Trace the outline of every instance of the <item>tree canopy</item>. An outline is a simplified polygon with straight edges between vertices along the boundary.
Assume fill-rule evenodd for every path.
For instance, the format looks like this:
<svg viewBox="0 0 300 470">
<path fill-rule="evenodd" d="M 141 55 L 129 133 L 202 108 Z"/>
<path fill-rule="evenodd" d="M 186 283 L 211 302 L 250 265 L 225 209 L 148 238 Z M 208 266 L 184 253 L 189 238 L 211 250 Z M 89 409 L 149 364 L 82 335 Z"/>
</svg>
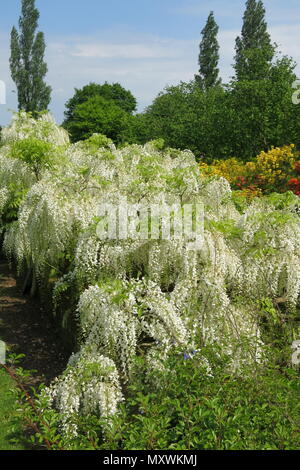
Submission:
<svg viewBox="0 0 300 470">
<path fill-rule="evenodd" d="M 127 129 L 133 113 L 136 109 L 137 103 L 135 98 L 130 91 L 127 90 L 117 83 L 111 84 L 106 82 L 103 84 L 90 83 L 81 89 L 75 89 L 75 94 L 66 104 L 64 127 L 70 132 L 72 140 L 80 140 L 98 132 L 106 135 L 117 143 L 123 140 L 125 129 Z"/>
<path fill-rule="evenodd" d="M 221 81 L 219 77 L 219 71 L 218 67 L 219 57 L 219 44 L 217 38 L 219 27 L 215 21 L 213 12 L 210 12 L 205 28 L 202 31 L 202 40 L 200 44 L 199 63 L 199 74 L 195 76 L 196 80 L 202 89 L 208 89 L 211 87 L 219 85 Z"/>
<path fill-rule="evenodd" d="M 268 33 L 265 15 L 266 14 L 264 6 L 261 0 L 247 0 L 246 4 L 246 8 L 243 19 L 243 23 L 241 35 L 237 37 L 236 42 L 235 70 L 237 79 L 242 80 L 248 79 L 249 80 L 265 78 L 268 74 L 272 61 L 274 57 L 275 49 L 271 42 L 270 34 Z"/>
<path fill-rule="evenodd" d="M 16 85 L 18 96 L 18 104 L 19 110 L 36 113 L 47 109 L 50 102 L 51 87 L 44 82 L 44 78 L 47 72 L 47 66 L 44 61 L 45 45 L 44 34 L 41 32 L 35 33 L 38 26 L 39 12 L 35 6 L 35 0 L 22 0 L 22 8 L 21 15 L 19 19 L 19 33 L 14 26 L 11 33 L 11 49 L 10 66 L 12 78 Z"/>
<path fill-rule="evenodd" d="M 114 141 L 117 145 L 129 140 L 131 115 L 115 103 L 115 101 L 105 99 L 103 96 L 95 95 L 75 106 L 72 115 L 72 119 L 70 119 L 65 123 L 65 127 L 71 135 L 73 141 L 77 141 L 86 139 L 90 137 L 95 133 L 103 134 Z"/>
</svg>

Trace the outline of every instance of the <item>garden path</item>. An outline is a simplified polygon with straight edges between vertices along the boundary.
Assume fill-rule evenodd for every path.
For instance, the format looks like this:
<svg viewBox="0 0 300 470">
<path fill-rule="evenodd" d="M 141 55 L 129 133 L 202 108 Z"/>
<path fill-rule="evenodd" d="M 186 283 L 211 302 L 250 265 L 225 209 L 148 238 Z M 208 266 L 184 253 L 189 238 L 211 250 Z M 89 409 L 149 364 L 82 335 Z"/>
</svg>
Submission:
<svg viewBox="0 0 300 470">
<path fill-rule="evenodd" d="M 57 329 L 46 315 L 39 301 L 22 295 L 22 288 L 18 285 L 16 273 L 3 258 L 0 258 L 0 337 L 7 345 L 8 353 L 25 354 L 20 364 L 24 369 L 37 371 L 32 375 L 32 385 L 36 385 L 42 382 L 48 383 L 65 369 L 68 358 L 68 354 L 63 345 Z"/>
</svg>

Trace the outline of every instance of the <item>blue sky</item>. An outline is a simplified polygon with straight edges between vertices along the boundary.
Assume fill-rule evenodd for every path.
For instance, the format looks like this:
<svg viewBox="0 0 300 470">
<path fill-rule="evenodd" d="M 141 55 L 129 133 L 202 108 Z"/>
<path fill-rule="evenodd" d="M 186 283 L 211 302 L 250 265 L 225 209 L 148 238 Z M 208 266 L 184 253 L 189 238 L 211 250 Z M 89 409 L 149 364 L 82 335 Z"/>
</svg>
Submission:
<svg viewBox="0 0 300 470">
<path fill-rule="evenodd" d="M 45 33 L 47 46 L 46 55 L 49 70 L 47 80 L 53 88 L 51 110 L 57 120 L 62 121 L 65 102 L 72 96 L 75 87 L 81 87 L 91 81 L 99 82 L 118 82 L 133 92 L 139 102 L 139 110 L 150 104 L 153 99 L 165 86 L 192 79 L 197 70 L 200 33 L 205 23 L 210 10 L 214 11 L 216 19 L 220 27 L 219 40 L 221 48 L 220 70 L 224 82 L 232 75 L 232 67 L 235 38 L 241 29 L 245 0 L 104 0 L 35 0 L 40 13 L 39 29 Z M 264 0 L 269 28 L 273 41 L 278 43 L 282 52 L 291 56 L 300 64 L 300 11 L 299 0 Z M 17 25 L 20 12 L 21 0 L 6 0 L 0 19 L 0 80 L 4 80 L 7 86 L 7 105 L 0 105 L 0 124 L 6 124 L 10 119 L 12 110 L 17 109 L 16 96 L 12 91 L 15 87 L 10 78 L 9 67 L 9 37 L 12 26 Z M 300 66 L 296 71 L 300 76 Z"/>
</svg>

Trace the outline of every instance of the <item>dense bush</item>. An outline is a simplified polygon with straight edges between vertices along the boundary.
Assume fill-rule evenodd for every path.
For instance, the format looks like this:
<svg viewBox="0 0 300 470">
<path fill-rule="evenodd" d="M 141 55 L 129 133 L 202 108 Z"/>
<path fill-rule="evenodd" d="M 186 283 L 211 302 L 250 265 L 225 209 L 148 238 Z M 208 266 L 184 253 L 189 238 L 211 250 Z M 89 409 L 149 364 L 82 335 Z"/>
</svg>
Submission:
<svg viewBox="0 0 300 470">
<path fill-rule="evenodd" d="M 165 366 L 167 370 L 163 372 L 156 372 L 149 385 L 142 382 L 143 373 L 131 387 L 129 398 L 123 407 L 121 416 L 115 420 L 113 428 L 108 433 L 107 449 L 143 449 L 152 450 L 177 449 L 201 450 L 205 449 L 224 450 L 267 450 L 300 449 L 300 406 L 299 399 L 300 385 L 299 376 L 295 371 L 286 369 L 284 376 L 277 368 L 262 369 L 258 367 L 251 371 L 245 367 L 242 375 L 234 375 L 227 369 L 230 359 L 216 351 L 202 351 L 202 358 L 198 355 L 180 354 L 172 356 Z M 203 360 L 203 355 L 210 366 L 209 371 Z"/>
<path fill-rule="evenodd" d="M 91 83 L 80 89 L 75 89 L 75 95 L 66 103 L 65 120 L 63 125 L 70 134 L 71 138 L 74 142 L 88 138 L 95 133 L 99 133 L 104 134 L 110 138 L 117 144 L 132 141 L 133 125 L 134 118 L 132 114 L 136 109 L 137 104 L 136 100 L 129 90 L 125 90 L 119 83 L 111 84 L 106 83 L 102 85 Z"/>
<path fill-rule="evenodd" d="M 249 204 L 246 198 L 237 198 L 226 178 L 203 178 L 193 153 L 166 148 L 162 140 L 117 149 L 110 140 L 102 136 L 93 135 L 87 141 L 70 144 L 64 132 L 45 116 L 36 121 L 22 112 L 2 134 L 3 146 L 0 152 L 1 216 L 7 220 L 7 201 L 15 195 L 10 183 L 21 181 L 25 190 L 18 198 L 16 220 L 7 221 L 4 230 L 4 250 L 17 261 L 20 269 L 30 267 L 36 279 L 44 286 L 51 276 L 56 313 L 62 308 L 74 319 L 78 336 L 78 350 L 71 356 L 67 369 L 42 393 L 43 409 L 54 421 L 54 425 L 68 442 L 79 440 L 83 423 L 92 423 L 105 433 L 104 419 L 110 421 L 130 395 L 130 386 L 136 384 L 137 370 L 136 359 L 142 357 L 146 365 L 143 370 L 143 393 L 147 396 L 155 385 L 153 379 L 168 372 L 168 361 L 179 349 L 190 356 L 197 351 L 194 376 L 204 360 L 208 370 L 214 369 L 214 358 L 205 357 L 205 348 L 217 344 L 229 359 L 226 367 L 232 376 L 231 384 L 218 374 L 215 385 L 209 378 L 202 385 L 210 399 L 219 382 L 228 398 L 220 412 L 226 422 L 227 405 L 241 382 L 250 385 L 245 368 L 249 364 L 254 369 L 262 365 L 265 345 L 283 344 L 288 349 L 299 334 L 297 319 L 300 287 L 300 266 L 299 249 L 300 237 L 299 198 L 291 193 L 277 194 L 253 199 Z M 128 238 L 106 239 L 99 236 L 99 224 L 107 221 L 106 216 L 99 213 L 99 204 L 110 203 L 123 209 L 127 201 L 140 213 L 140 204 L 174 205 L 178 207 L 196 202 L 204 207 L 202 245 L 190 250 L 189 240 L 182 236 L 151 240 L 137 237 L 145 219 L 135 227 L 130 226 Z M 27 159 L 28 138 L 52 143 L 51 152 L 61 157 L 49 162 L 40 143 L 36 154 L 40 165 L 37 180 L 31 157 Z M 236 435 L 229 437 L 216 428 L 217 441 L 213 434 L 201 434 L 201 440 L 192 444 L 198 446 L 229 446 L 241 445 Z M 283 442 L 284 430 L 272 444 L 279 447 L 296 445 L 294 440 Z M 289 360 L 283 351 L 275 363 L 285 371 Z M 177 403 L 174 424 L 179 433 L 182 423 L 178 414 L 181 404 Z M 248 433 L 245 422 L 246 410 L 241 410 L 240 432 Z M 200 386 L 198 399 L 191 383 L 191 402 L 204 399 Z M 175 393 L 177 379 L 171 382 L 163 393 Z M 213 408 L 213 400 L 208 411 L 212 413 L 208 420 L 215 421 L 218 411 Z M 154 402 L 149 417 L 151 423 L 158 410 Z M 257 427 L 259 436 L 253 446 L 262 441 L 261 422 Z M 22 159 L 14 152 L 23 146 L 26 150 Z M 170 431 L 165 437 L 164 445 L 175 439 Z M 262 154 L 259 161 L 272 162 L 268 154 Z M 252 414 L 267 397 L 256 400 Z M 289 148 L 277 153 L 286 157 L 293 151 Z M 178 437 L 176 446 L 191 445 Z M 188 377 L 180 375 L 180 365 L 177 378 L 184 383 Z M 167 406 L 158 391 L 161 406 Z M 184 388 L 177 398 L 182 403 Z M 278 413 L 273 420 L 276 424 L 281 417 Z M 253 398 L 256 389 L 248 392 Z M 231 423 L 228 432 L 233 433 Z M 161 429 L 168 425 L 161 423 Z"/>
<path fill-rule="evenodd" d="M 299 160 L 299 152 L 297 152 L 294 145 L 290 145 L 279 148 L 274 148 L 267 152 L 262 152 L 252 161 L 245 163 L 234 158 L 226 160 L 214 160 L 211 165 L 204 163 L 200 163 L 200 172 L 208 177 L 218 176 L 224 177 L 230 182 L 232 189 L 239 190 L 248 196 L 253 197 L 274 192 L 282 193 L 290 190 L 299 196 L 300 192 L 298 176 L 300 168 Z"/>
<path fill-rule="evenodd" d="M 295 65 L 291 60 L 285 57 L 275 59 L 267 74 L 259 79 L 251 80 L 238 80 L 234 78 L 228 85 L 212 87 L 204 92 L 195 81 L 174 86 L 168 87 L 161 93 L 157 97 L 144 113 L 140 115 L 135 132 L 137 141 L 143 143 L 154 138 L 164 138 L 167 145 L 176 148 L 192 150 L 197 158 L 205 157 L 206 162 L 217 159 L 238 157 L 242 161 L 252 160 L 262 150 L 267 151 L 274 147 L 280 147 L 288 145 L 292 142 L 299 148 L 300 120 L 299 106 L 293 104 L 292 97 L 294 90 L 292 85 L 296 78 L 294 71 Z"/>
<path fill-rule="evenodd" d="M 28 404 L 23 405 L 23 417 L 38 424 L 41 432 L 35 435 L 34 442 L 38 445 L 48 439 L 53 449 L 149 450 L 284 450 L 300 448 L 300 406 L 299 399 L 300 387 L 299 374 L 293 369 L 276 365 L 274 361 L 274 349 L 264 351 L 267 356 L 268 368 L 258 364 L 254 367 L 246 364 L 238 374 L 233 374 L 230 366 L 231 358 L 227 356 L 216 346 L 204 348 L 199 352 L 174 351 L 167 361 L 161 364 L 161 368 L 147 375 L 147 365 L 141 357 L 135 364 L 135 373 L 131 383 L 126 392 L 126 402 L 119 407 L 119 413 L 108 421 L 95 415 L 77 416 L 76 423 L 79 433 L 71 438 L 60 434 L 60 417 L 56 411 L 48 409 L 43 393 L 38 395 L 35 403 L 40 414 L 34 413 Z M 90 372 L 87 368 L 86 373 L 88 378 Z"/>
</svg>

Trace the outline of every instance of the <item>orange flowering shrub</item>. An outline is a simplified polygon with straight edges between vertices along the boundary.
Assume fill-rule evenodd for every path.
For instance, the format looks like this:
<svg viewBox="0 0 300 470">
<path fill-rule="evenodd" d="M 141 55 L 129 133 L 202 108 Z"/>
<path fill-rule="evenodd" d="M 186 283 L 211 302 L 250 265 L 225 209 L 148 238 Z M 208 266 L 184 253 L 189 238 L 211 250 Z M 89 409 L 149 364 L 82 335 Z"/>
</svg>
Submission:
<svg viewBox="0 0 300 470">
<path fill-rule="evenodd" d="M 265 193 L 292 191 L 296 194 L 300 196 L 300 163 L 297 159 L 299 156 L 295 150 L 295 145 L 291 144 L 286 146 L 273 148 L 267 152 L 261 152 L 254 161 L 244 163 L 235 158 L 224 160 L 215 160 L 211 166 L 204 163 L 200 163 L 200 171 L 205 176 L 221 176 L 226 178 L 230 183 L 233 190 L 238 190 L 249 199 L 259 196 Z"/>
</svg>

